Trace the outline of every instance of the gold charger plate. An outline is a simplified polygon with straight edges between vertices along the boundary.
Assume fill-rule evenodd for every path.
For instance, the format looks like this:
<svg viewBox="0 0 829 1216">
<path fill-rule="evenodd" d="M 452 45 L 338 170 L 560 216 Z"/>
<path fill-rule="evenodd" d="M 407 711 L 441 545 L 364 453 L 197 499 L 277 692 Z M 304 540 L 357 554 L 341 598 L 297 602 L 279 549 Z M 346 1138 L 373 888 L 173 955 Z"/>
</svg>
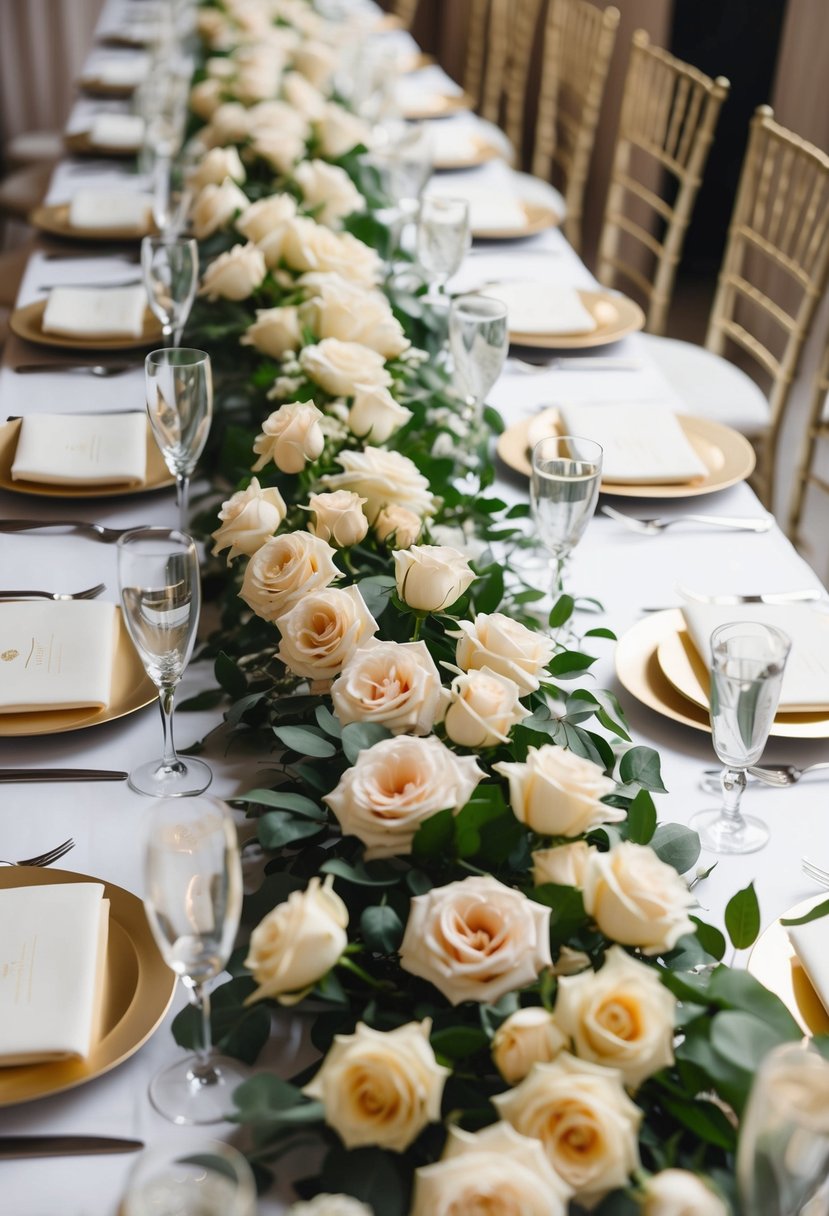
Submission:
<svg viewBox="0 0 829 1216">
<path fill-rule="evenodd" d="M 100 97 L 129 98 L 136 92 L 137 84 L 112 83 L 95 77 L 83 77 L 78 82 L 78 87 L 85 93 L 94 97 Z"/>
<path fill-rule="evenodd" d="M 507 240 L 514 240 L 537 234 L 560 224 L 562 218 L 555 209 L 548 205 L 522 199 L 518 200 L 525 216 L 525 222 L 523 226 L 510 229 L 498 229 L 472 228 L 472 238 L 477 239 L 494 241 Z M 510 335 L 512 341 L 523 341 L 517 336 Z M 497 151 L 493 154 L 498 155 Z"/>
<path fill-rule="evenodd" d="M 805 971 L 796 958 L 785 928 L 778 919 L 765 930 L 752 949 L 747 966 L 748 972 L 781 1000 L 806 1034 L 829 1034 L 829 1016 Z M 803 915 L 824 899 L 824 894 L 803 901 L 785 913 L 783 919 L 795 918 Z"/>
<path fill-rule="evenodd" d="M 421 100 L 414 102 L 403 111 L 403 118 L 408 121 L 423 121 L 451 116 L 460 112 L 474 109 L 473 99 L 465 91 L 458 94 L 444 94 L 438 93 L 424 96 Z"/>
<path fill-rule="evenodd" d="M 28 223 L 41 231 L 66 239 L 73 239 L 83 241 L 117 241 L 140 240 L 147 235 L 155 235 L 158 231 L 152 222 L 141 229 L 124 227 L 76 228 L 69 223 L 69 204 L 37 206 L 28 216 Z"/>
<path fill-rule="evenodd" d="M 433 168 L 437 171 L 450 171 L 478 167 L 493 159 L 500 158 L 502 154 L 495 145 L 479 136 L 473 136 L 470 141 L 470 154 L 465 157 L 436 157 Z"/>
<path fill-rule="evenodd" d="M 19 418 L 0 425 L 0 488 L 14 493 L 59 498 L 100 498 L 147 492 L 173 485 L 175 481 L 167 468 L 147 421 L 147 465 L 146 480 L 140 484 L 119 483 L 103 485 L 61 485 L 29 481 L 17 481 L 12 479 L 11 470 L 16 450 L 21 422 Z"/>
<path fill-rule="evenodd" d="M 621 637 L 617 643 L 615 661 L 617 677 L 624 688 L 641 703 L 670 719 L 710 734 L 710 723 L 706 700 L 704 708 L 682 694 L 662 668 L 659 655 L 660 646 L 666 639 L 685 633 L 684 619 L 680 609 L 671 609 L 661 612 L 648 614 Z M 829 738 L 829 714 L 810 713 L 806 714 L 793 713 L 778 716 L 770 732 L 772 736 L 804 739 Z M 673 679 L 682 679 L 680 674 L 672 671 Z"/>
<path fill-rule="evenodd" d="M 638 304 L 624 296 L 598 291 L 578 291 L 579 298 L 596 322 L 596 328 L 588 333 L 580 334 L 530 334 L 515 330 L 510 331 L 510 341 L 515 344 L 543 349 L 576 350 L 602 346 L 618 341 L 624 337 L 643 328 L 645 321 L 644 313 Z"/>
<path fill-rule="evenodd" d="M 0 1069 L 0 1107 L 14 1105 L 74 1088 L 104 1074 L 130 1057 L 145 1043 L 162 1021 L 172 1001 L 176 980 L 174 973 L 166 966 L 152 936 L 142 902 L 137 896 L 116 885 L 94 877 L 61 870 L 25 867 L 4 867 L 0 872 L 0 889 L 82 882 L 104 882 L 105 897 L 111 901 L 102 1015 L 102 1033 L 87 1058 L 12 1067 Z"/>
<path fill-rule="evenodd" d="M 78 350 L 122 350 L 139 349 L 159 344 L 162 339 L 161 324 L 148 307 L 145 313 L 142 335 L 137 338 L 128 336 L 74 337 L 69 335 L 45 333 L 41 325 L 48 300 L 40 300 L 13 310 L 8 325 L 16 335 L 32 343 L 61 349 Z"/>
<path fill-rule="evenodd" d="M 64 143 L 68 152 L 76 156 L 92 156 L 102 158 L 110 157 L 117 158 L 137 157 L 140 147 L 133 145 L 100 145 L 92 142 L 89 131 L 83 131 L 64 135 Z"/>
<path fill-rule="evenodd" d="M 678 420 L 691 446 L 709 470 L 708 475 L 685 483 L 634 484 L 613 482 L 602 479 L 601 492 L 611 495 L 638 498 L 680 498 L 691 497 L 719 490 L 745 480 L 754 469 L 755 457 L 753 448 L 743 436 L 724 425 L 702 418 L 678 415 Z M 525 419 L 506 429 L 497 440 L 497 453 L 504 464 L 527 477 L 531 475 L 529 436 L 531 427 L 539 422 L 539 416 Z M 550 435 L 561 433 L 561 425 L 556 410 L 550 409 Z"/>
<path fill-rule="evenodd" d="M 55 734 L 95 726 L 121 718 L 150 704 L 157 699 L 157 689 L 145 672 L 138 654 L 128 633 L 120 608 L 117 608 L 117 631 L 113 660 L 110 703 L 104 707 L 84 707 L 72 709 L 59 709 L 20 713 L 0 713 L 0 737 L 30 737 Z M 0 867 L 0 874 L 6 872 Z"/>
</svg>

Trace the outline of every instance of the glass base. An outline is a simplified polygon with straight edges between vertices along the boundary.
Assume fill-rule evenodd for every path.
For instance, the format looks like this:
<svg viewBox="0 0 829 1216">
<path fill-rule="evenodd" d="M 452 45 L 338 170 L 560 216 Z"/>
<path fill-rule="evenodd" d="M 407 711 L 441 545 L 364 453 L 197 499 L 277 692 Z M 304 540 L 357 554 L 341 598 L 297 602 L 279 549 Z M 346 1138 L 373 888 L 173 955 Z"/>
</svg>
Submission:
<svg viewBox="0 0 829 1216">
<path fill-rule="evenodd" d="M 213 774 L 208 765 L 197 759 L 187 758 L 179 758 L 175 764 L 168 766 L 156 760 L 142 764 L 130 772 L 128 780 L 129 787 L 138 793 L 158 797 L 184 797 L 196 795 L 207 789 L 212 781 Z"/>
<path fill-rule="evenodd" d="M 768 843 L 770 831 L 765 822 L 753 816 L 740 814 L 735 820 L 728 817 L 719 809 L 699 812 L 692 817 L 689 826 L 698 832 L 702 847 L 710 851 L 723 854 L 734 854 L 749 853 L 760 850 Z"/>
<path fill-rule="evenodd" d="M 232 1092 L 247 1079 L 249 1074 L 239 1062 L 226 1057 L 211 1055 L 207 1068 L 202 1073 L 196 1056 L 190 1056 L 165 1069 L 154 1077 L 149 1087 L 149 1097 L 154 1108 L 167 1119 L 178 1125 L 198 1125 L 222 1122 L 232 1115 L 234 1108 Z"/>
</svg>

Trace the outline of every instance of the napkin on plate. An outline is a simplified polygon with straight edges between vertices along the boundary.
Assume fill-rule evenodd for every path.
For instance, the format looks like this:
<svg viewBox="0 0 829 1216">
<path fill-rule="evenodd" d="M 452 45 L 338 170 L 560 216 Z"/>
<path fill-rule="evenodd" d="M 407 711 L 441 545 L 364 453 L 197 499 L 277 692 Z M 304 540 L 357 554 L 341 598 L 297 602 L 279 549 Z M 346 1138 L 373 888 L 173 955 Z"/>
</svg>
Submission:
<svg viewBox="0 0 829 1216">
<path fill-rule="evenodd" d="M 459 97 L 463 91 L 438 65 L 431 65 L 405 76 L 397 82 L 395 89 L 395 98 L 398 106 L 402 111 L 433 112 L 440 113 L 445 105 L 445 97 Z"/>
<path fill-rule="evenodd" d="M 626 484 L 686 483 L 706 475 L 707 470 L 687 439 L 678 420 L 668 407 L 653 403 L 617 402 L 613 403 L 569 403 L 558 407 L 564 432 L 596 440 L 603 448 L 602 476 L 605 481 Z"/>
<path fill-rule="evenodd" d="M 0 601 L 0 714 L 106 706 L 109 702 L 115 637 L 116 609 L 113 603 L 90 601 L 41 601 Z"/>
<path fill-rule="evenodd" d="M 147 305 L 146 291 L 143 286 L 101 289 L 57 287 L 50 292 L 42 322 L 42 332 L 81 337 L 141 337 Z"/>
<path fill-rule="evenodd" d="M 470 225 L 472 232 L 506 232 L 525 228 L 527 224 L 527 214 L 519 197 L 514 193 L 510 193 L 508 189 L 502 192 L 492 191 L 485 187 L 470 184 L 457 188 L 453 185 L 451 193 L 453 197 L 465 198 L 469 204 Z"/>
<path fill-rule="evenodd" d="M 69 206 L 69 226 L 80 229 L 119 228 L 134 229 L 137 234 L 146 232 L 149 227 L 152 211 L 152 196 L 113 190 L 81 189 L 75 194 Z"/>
<path fill-rule="evenodd" d="M 109 148 L 139 149 L 144 139 L 144 120 L 138 115 L 111 113 L 101 113 L 94 116 L 89 132 L 89 140 L 94 147 Z"/>
<path fill-rule="evenodd" d="M 30 415 L 22 420 L 11 473 L 12 479 L 62 485 L 91 485 L 116 483 L 141 484 L 146 479 L 147 423 L 145 413 L 136 412 L 120 415 Z"/>
<path fill-rule="evenodd" d="M 702 604 L 687 601 L 682 609 L 691 639 L 708 667 L 711 661 L 710 637 L 713 630 L 721 624 L 743 621 L 758 621 L 778 628 L 788 635 L 792 643 L 784 674 L 779 707 L 782 712 L 810 712 L 829 711 L 829 613 L 808 604 L 768 604 L 731 606 Z"/>
<path fill-rule="evenodd" d="M 497 283 L 487 286 L 481 294 L 501 301 L 507 305 L 509 327 L 514 333 L 539 335 L 577 335 L 591 333 L 597 328 L 596 320 L 586 307 L 575 289 L 528 280 Z"/>
<path fill-rule="evenodd" d="M 31 1064 L 88 1055 L 94 1041 L 104 984 L 109 902 L 103 899 L 103 883 L 68 883 L 0 890 L 0 1066 Z"/>
<path fill-rule="evenodd" d="M 825 919 L 819 919 L 802 925 L 787 927 L 788 936 L 795 953 L 825 1009 L 829 1012 L 829 955 L 826 948 L 827 940 L 827 923 Z"/>
<path fill-rule="evenodd" d="M 97 59 L 86 74 L 86 79 L 118 87 L 138 86 L 146 78 L 148 71 L 148 58 L 144 55 L 128 56 L 124 55 Z"/>
</svg>

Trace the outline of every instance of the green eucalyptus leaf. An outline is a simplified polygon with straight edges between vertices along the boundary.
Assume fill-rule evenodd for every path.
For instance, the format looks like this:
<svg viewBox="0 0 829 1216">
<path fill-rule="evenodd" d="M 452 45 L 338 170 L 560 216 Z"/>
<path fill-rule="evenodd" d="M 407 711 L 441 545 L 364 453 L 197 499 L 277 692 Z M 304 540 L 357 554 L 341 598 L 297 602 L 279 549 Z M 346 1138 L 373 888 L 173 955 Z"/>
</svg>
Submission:
<svg viewBox="0 0 829 1216">
<path fill-rule="evenodd" d="M 290 791 L 278 789 L 274 790 L 256 789 L 245 794 L 234 797 L 233 802 L 239 802 L 270 807 L 277 809 L 289 810 L 312 819 L 326 819 L 326 814 L 317 803 L 303 795 Z"/>
<path fill-rule="evenodd" d="M 342 731 L 342 748 L 350 764 L 355 764 L 360 751 L 373 746 L 378 742 L 391 737 L 391 732 L 382 725 L 374 723 L 357 722 L 346 725 Z"/>
<path fill-rule="evenodd" d="M 278 850 L 286 846 L 306 839 L 320 832 L 321 826 L 318 822 L 304 818 L 299 818 L 282 811 L 274 811 L 263 814 L 258 824 L 258 840 L 265 850 Z"/>
<path fill-rule="evenodd" d="M 753 1075 L 769 1052 L 783 1041 L 777 1031 L 767 1023 L 742 1010 L 725 1010 L 714 1016 L 711 1029 L 711 1043 L 714 1053 L 731 1065 Z"/>
<path fill-rule="evenodd" d="M 749 886 L 736 893 L 728 902 L 725 912 L 725 926 L 732 944 L 738 949 L 745 949 L 754 943 L 760 931 L 760 911 L 754 886 L 751 882 Z"/>
<path fill-rule="evenodd" d="M 381 862 L 367 863 L 372 867 L 370 871 L 367 866 L 360 863 L 351 864 L 340 858 L 335 858 L 321 865 L 321 872 L 331 874 L 355 885 L 370 887 L 388 887 L 396 885 L 400 880 L 400 874 Z"/>
<path fill-rule="evenodd" d="M 719 961 L 723 958 L 726 948 L 725 936 L 715 927 L 692 915 L 690 919 L 697 927 L 697 937 L 704 950 Z"/>
<path fill-rule="evenodd" d="M 326 1158 L 319 1179 L 320 1189 L 328 1193 L 345 1193 L 361 1201 L 369 1207 L 375 1216 L 404 1216 L 408 1210 L 408 1193 L 400 1172 L 405 1166 L 400 1154 L 388 1152 L 377 1148 L 362 1148 L 347 1150 L 338 1148 L 332 1150 Z"/>
<path fill-rule="evenodd" d="M 644 746 L 635 746 L 626 751 L 621 760 L 619 770 L 621 781 L 626 784 L 635 784 L 654 792 L 666 792 L 662 779 L 659 755 L 654 749 Z"/>
<path fill-rule="evenodd" d="M 315 717 L 317 724 L 321 730 L 334 739 L 338 740 L 341 736 L 342 728 L 338 720 L 326 706 L 320 705 L 315 708 Z"/>
<path fill-rule="evenodd" d="M 656 808 L 650 795 L 645 789 L 641 789 L 631 803 L 628 810 L 627 829 L 627 838 L 635 843 L 646 845 L 651 841 L 656 830 L 657 822 Z"/>
<path fill-rule="evenodd" d="M 296 726 L 274 727 L 274 734 L 286 747 L 302 755 L 323 759 L 335 755 L 337 750 L 334 744 L 323 736 L 316 728 Z"/>
<path fill-rule="evenodd" d="M 467 1026 L 457 1025 L 444 1028 L 433 1032 L 430 1039 L 431 1044 L 434 1050 L 443 1057 L 453 1061 L 463 1060 L 482 1050 L 488 1049 L 490 1039 L 483 1029 Z"/>
<path fill-rule="evenodd" d="M 557 629 L 566 623 L 572 616 L 574 609 L 574 600 L 570 595 L 562 594 L 556 601 L 549 615 L 548 622 L 551 629 Z"/>
<path fill-rule="evenodd" d="M 235 699 L 239 699 L 247 693 L 248 687 L 247 677 L 234 660 L 223 651 L 216 658 L 214 666 L 214 674 L 219 685 L 228 695 Z"/>
<path fill-rule="evenodd" d="M 810 923 L 829 914 L 829 899 L 821 902 L 809 911 L 801 916 L 793 918 L 781 918 L 780 923 L 784 926 L 797 926 Z"/>
<path fill-rule="evenodd" d="M 435 858 L 444 854 L 454 839 L 455 830 L 453 810 L 446 809 L 430 816 L 421 823 L 415 834 L 412 845 L 412 855 L 419 859 Z"/>
<path fill-rule="evenodd" d="M 393 954 L 398 948 L 403 936 L 404 927 L 397 913 L 388 905 L 364 908 L 360 921 L 360 929 L 366 945 L 370 950 L 385 954 Z"/>
<path fill-rule="evenodd" d="M 699 856 L 701 848 L 697 833 L 681 824 L 670 823 L 659 825 L 650 841 L 650 846 L 662 861 L 676 869 L 678 873 L 684 874 L 694 866 Z"/>
</svg>

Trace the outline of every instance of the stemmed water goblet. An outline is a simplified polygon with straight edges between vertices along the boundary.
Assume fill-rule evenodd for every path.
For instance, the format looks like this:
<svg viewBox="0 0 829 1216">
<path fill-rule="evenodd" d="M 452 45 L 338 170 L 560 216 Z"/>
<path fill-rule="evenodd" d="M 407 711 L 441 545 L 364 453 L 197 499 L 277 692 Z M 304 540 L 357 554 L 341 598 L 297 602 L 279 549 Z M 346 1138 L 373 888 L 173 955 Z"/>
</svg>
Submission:
<svg viewBox="0 0 829 1216">
<path fill-rule="evenodd" d="M 145 359 L 145 382 L 148 416 L 155 439 L 170 472 L 175 477 L 181 531 L 187 530 L 190 479 L 207 440 L 212 417 L 213 401 L 211 358 L 205 352 L 190 348 L 168 348 L 151 352 Z"/>
<path fill-rule="evenodd" d="M 242 906 L 242 871 L 235 826 L 227 805 L 210 796 L 162 801 L 154 810 L 149 823 L 145 865 L 145 905 L 150 927 L 166 963 L 182 981 L 200 1017 L 201 1045 L 195 1054 L 164 1069 L 151 1082 L 148 1095 L 159 1112 L 174 1123 L 203 1124 L 221 1121 L 232 1110 L 232 1089 L 246 1078 L 238 1063 L 215 1055 L 211 1049 L 210 1001 L 206 985 L 224 969 L 232 950 Z"/>
<path fill-rule="evenodd" d="M 600 487 L 603 454 L 601 446 L 594 441 L 580 437 L 561 435 L 545 437 L 533 447 L 531 462 L 531 511 L 539 539 L 552 555 L 554 564 L 552 589 L 554 597 L 563 590 L 563 570 L 571 552 L 581 539 L 595 511 Z"/>
<path fill-rule="evenodd" d="M 786 662 L 791 646 L 789 638 L 779 629 L 759 622 L 745 621 L 721 625 L 711 634 L 711 667 L 710 716 L 714 751 L 724 767 L 721 777 L 722 808 L 698 812 L 691 821 L 704 847 L 718 853 L 748 853 L 762 848 L 769 839 L 769 828 L 761 819 L 741 814 L 740 803 L 746 784 L 746 770 L 760 760 L 777 710 Z"/>
<path fill-rule="evenodd" d="M 417 229 L 417 253 L 420 265 L 429 279 L 429 298 L 441 300 L 447 281 L 460 269 L 471 242 L 468 202 L 464 199 L 428 195 L 421 201 Z"/>
<path fill-rule="evenodd" d="M 198 759 L 180 758 L 176 752 L 173 733 L 173 715 L 175 692 L 192 653 L 200 610 L 200 582 L 198 557 L 193 539 L 183 533 L 162 528 L 141 528 L 128 532 L 117 541 L 118 576 L 122 608 L 126 626 L 147 673 L 158 689 L 163 731 L 163 753 L 161 759 L 143 763 L 129 773 L 129 786 L 137 792 L 162 797 L 183 797 L 204 791 L 213 779 L 210 768 Z"/>
<path fill-rule="evenodd" d="M 509 344 L 506 306 L 501 301 L 478 295 L 468 295 L 455 298 L 450 306 L 449 323 L 449 343 L 453 361 L 455 377 L 469 404 L 469 417 L 474 427 L 480 427 L 482 407 L 488 393 L 499 377 L 503 368 Z"/>
<path fill-rule="evenodd" d="M 164 341 L 178 347 L 196 295 L 199 273 L 198 250 L 196 240 L 187 238 L 151 237 L 143 237 L 141 248 L 141 267 L 150 308 L 161 323 Z"/>
<path fill-rule="evenodd" d="M 138 1158 L 130 1174 L 122 1207 L 122 1216 L 256 1216 L 256 1189 L 252 1170 L 240 1152 L 227 1143 L 204 1139 L 199 1133 L 177 1133 L 171 1143 L 161 1143 L 145 1150 Z"/>
</svg>

